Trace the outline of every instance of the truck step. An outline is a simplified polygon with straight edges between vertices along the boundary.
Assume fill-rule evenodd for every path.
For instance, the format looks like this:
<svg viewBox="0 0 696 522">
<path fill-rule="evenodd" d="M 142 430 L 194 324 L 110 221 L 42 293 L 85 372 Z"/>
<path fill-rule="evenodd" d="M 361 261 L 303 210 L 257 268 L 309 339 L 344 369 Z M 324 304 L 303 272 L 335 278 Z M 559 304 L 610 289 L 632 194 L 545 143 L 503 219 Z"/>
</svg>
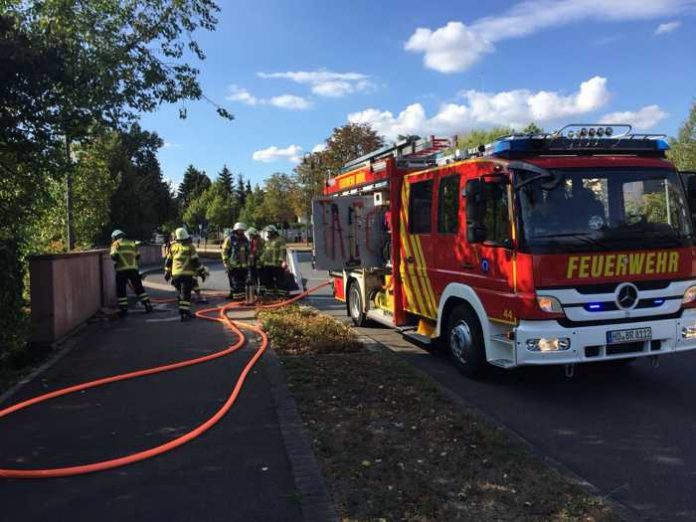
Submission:
<svg viewBox="0 0 696 522">
<path fill-rule="evenodd" d="M 367 311 L 367 317 L 368 319 L 383 325 L 393 328 L 394 326 L 394 320 L 392 315 L 386 313 L 381 310 L 377 309 L 372 309 Z"/>
<path fill-rule="evenodd" d="M 508 369 L 514 367 L 515 365 L 513 361 L 509 359 L 495 359 L 497 360 L 492 360 L 488 362 L 493 365 L 501 368 Z"/>
<path fill-rule="evenodd" d="M 490 337 L 491 341 L 500 343 L 505 344 L 510 346 L 514 346 L 514 341 L 508 338 L 506 334 L 496 334 L 498 335 L 493 335 Z"/>
<path fill-rule="evenodd" d="M 433 339 L 424 335 L 415 332 L 409 331 L 405 331 L 407 332 L 402 332 L 402 336 L 413 343 L 421 347 L 426 348 L 431 348 L 434 344 Z"/>
</svg>

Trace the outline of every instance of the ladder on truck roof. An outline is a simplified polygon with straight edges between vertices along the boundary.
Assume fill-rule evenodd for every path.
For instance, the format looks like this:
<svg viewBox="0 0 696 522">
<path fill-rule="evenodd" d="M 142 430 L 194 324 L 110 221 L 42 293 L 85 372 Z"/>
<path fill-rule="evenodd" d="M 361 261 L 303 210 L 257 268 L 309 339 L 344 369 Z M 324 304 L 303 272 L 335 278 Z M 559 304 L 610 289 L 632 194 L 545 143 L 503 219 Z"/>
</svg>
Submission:
<svg viewBox="0 0 696 522">
<path fill-rule="evenodd" d="M 432 166 L 436 164 L 436 157 L 443 151 L 452 146 L 451 139 L 432 136 L 425 138 L 421 138 L 417 136 L 412 136 L 403 140 L 386 146 L 371 152 L 348 162 L 340 169 L 340 173 L 348 172 L 366 164 L 372 163 L 388 157 L 394 157 L 400 167 L 411 167 Z"/>
</svg>

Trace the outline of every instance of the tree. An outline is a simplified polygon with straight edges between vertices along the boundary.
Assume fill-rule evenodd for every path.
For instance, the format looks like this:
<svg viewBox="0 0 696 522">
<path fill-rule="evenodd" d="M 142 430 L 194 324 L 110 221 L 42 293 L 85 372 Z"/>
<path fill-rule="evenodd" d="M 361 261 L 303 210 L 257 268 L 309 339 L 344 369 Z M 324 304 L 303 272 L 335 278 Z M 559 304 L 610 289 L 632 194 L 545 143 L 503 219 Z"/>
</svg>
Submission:
<svg viewBox="0 0 696 522">
<path fill-rule="evenodd" d="M 248 225 L 260 229 L 271 223 L 272 220 L 265 213 L 266 208 L 264 205 L 264 192 L 260 186 L 256 185 L 251 193 L 248 194 L 244 208 L 241 210 L 239 219 Z"/>
<path fill-rule="evenodd" d="M 103 240 L 107 242 L 110 229 L 121 228 L 134 238 L 148 239 L 157 228 L 166 222 L 171 222 L 177 219 L 179 212 L 169 185 L 165 182 L 157 156 L 157 152 L 163 145 L 163 140 L 155 133 L 143 130 L 135 123 L 127 132 L 120 133 L 120 146 L 119 154 L 112 157 L 110 169 L 114 178 L 118 180 L 118 186 L 111 200 L 111 217 L 109 225 L 104 229 Z"/>
<path fill-rule="evenodd" d="M 694 101 L 691 106 L 688 116 L 679 130 L 677 138 L 670 140 L 671 149 L 668 153 L 670 160 L 673 161 L 678 170 L 685 171 L 696 171 L 696 101 Z"/>
<path fill-rule="evenodd" d="M 184 212 L 191 202 L 203 193 L 211 185 L 211 181 L 204 172 L 196 169 L 193 165 L 189 165 L 185 171 L 183 179 L 178 188 L 178 200 L 181 208 Z"/>
<path fill-rule="evenodd" d="M 242 174 L 238 174 L 236 186 L 234 192 L 236 203 L 239 208 L 243 208 L 245 204 L 246 200 L 246 192 L 244 180 Z"/>
<path fill-rule="evenodd" d="M 49 150 L 59 150 L 58 143 L 63 143 L 63 171 L 66 181 L 66 196 L 68 249 L 72 243 L 72 177 L 71 152 L 72 144 L 89 138 L 89 130 L 94 123 L 120 130 L 137 120 L 140 113 L 153 111 L 161 104 L 203 97 L 197 78 L 199 71 L 185 61 L 190 55 L 204 60 L 204 54 L 193 36 L 197 29 L 213 30 L 218 22 L 213 14 L 219 10 L 212 0 L 182 0 L 175 2 L 133 2 L 129 0 L 105 0 L 90 2 L 71 0 L 45 0 L 38 2 L 8 0 L 3 15 L 11 21 L 11 31 L 20 33 L 31 43 L 39 40 L 47 48 L 57 48 L 57 61 L 62 67 L 57 73 L 58 82 L 53 85 L 46 99 L 37 100 L 37 111 L 30 110 L 20 113 L 25 116 L 16 122 L 22 143 L 34 138 L 34 113 L 41 115 L 38 135 Z M 231 115 L 219 106 L 218 114 L 231 120 Z M 179 112 L 185 118 L 185 109 Z"/>
<path fill-rule="evenodd" d="M 475 148 L 490 143 L 500 137 L 506 135 L 512 134 L 514 130 L 508 127 L 496 127 L 486 130 L 472 130 L 458 136 L 457 137 L 457 147 L 463 155 L 470 149 Z"/>
<path fill-rule="evenodd" d="M 520 133 L 525 134 L 540 134 L 544 133 L 544 129 L 540 127 L 533 122 L 530 122 L 530 123 L 519 131 Z"/>
<path fill-rule="evenodd" d="M 327 168 L 336 171 L 347 162 L 377 149 L 384 145 L 384 139 L 366 123 L 350 123 L 337 128 L 334 128 L 331 135 L 325 142 L 327 147 L 324 151 L 320 153 Z"/>
<path fill-rule="evenodd" d="M 246 181 L 245 194 L 247 198 L 252 194 L 252 189 L 250 180 L 248 180 Z"/>
<path fill-rule="evenodd" d="M 269 222 L 277 224 L 285 224 L 295 220 L 296 216 L 293 206 L 293 200 L 296 196 L 296 185 L 293 179 L 285 173 L 273 173 L 265 182 L 263 204 L 263 215 Z"/>
<path fill-rule="evenodd" d="M 218 175 L 217 182 L 223 187 L 227 194 L 232 194 L 233 190 L 233 176 L 231 172 L 225 164 Z"/>
</svg>

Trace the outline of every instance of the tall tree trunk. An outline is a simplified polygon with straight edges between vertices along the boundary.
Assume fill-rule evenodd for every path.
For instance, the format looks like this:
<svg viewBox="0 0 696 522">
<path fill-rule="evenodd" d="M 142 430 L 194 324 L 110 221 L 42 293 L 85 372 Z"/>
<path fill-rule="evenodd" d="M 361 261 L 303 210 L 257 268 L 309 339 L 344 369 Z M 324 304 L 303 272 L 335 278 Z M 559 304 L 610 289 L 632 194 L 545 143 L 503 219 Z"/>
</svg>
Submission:
<svg viewBox="0 0 696 522">
<path fill-rule="evenodd" d="M 73 181 L 72 174 L 73 164 L 71 156 L 71 143 L 69 138 L 66 133 L 65 140 L 66 159 L 68 167 L 66 178 L 66 192 L 65 196 L 66 206 L 66 249 L 69 253 L 74 247 L 73 213 L 73 199 L 72 195 L 73 189 Z"/>
</svg>

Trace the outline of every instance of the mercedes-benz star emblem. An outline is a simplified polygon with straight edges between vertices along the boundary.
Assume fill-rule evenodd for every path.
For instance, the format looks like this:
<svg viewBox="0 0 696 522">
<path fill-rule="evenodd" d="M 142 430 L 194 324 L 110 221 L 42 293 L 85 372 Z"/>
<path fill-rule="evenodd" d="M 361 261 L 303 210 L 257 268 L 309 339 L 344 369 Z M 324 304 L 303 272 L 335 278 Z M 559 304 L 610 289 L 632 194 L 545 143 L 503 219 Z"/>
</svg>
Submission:
<svg viewBox="0 0 696 522">
<path fill-rule="evenodd" d="M 616 297 L 616 303 L 618 307 L 623 310 L 633 309 L 638 303 L 638 290 L 636 286 L 630 283 L 625 283 L 618 286 Z"/>
</svg>

